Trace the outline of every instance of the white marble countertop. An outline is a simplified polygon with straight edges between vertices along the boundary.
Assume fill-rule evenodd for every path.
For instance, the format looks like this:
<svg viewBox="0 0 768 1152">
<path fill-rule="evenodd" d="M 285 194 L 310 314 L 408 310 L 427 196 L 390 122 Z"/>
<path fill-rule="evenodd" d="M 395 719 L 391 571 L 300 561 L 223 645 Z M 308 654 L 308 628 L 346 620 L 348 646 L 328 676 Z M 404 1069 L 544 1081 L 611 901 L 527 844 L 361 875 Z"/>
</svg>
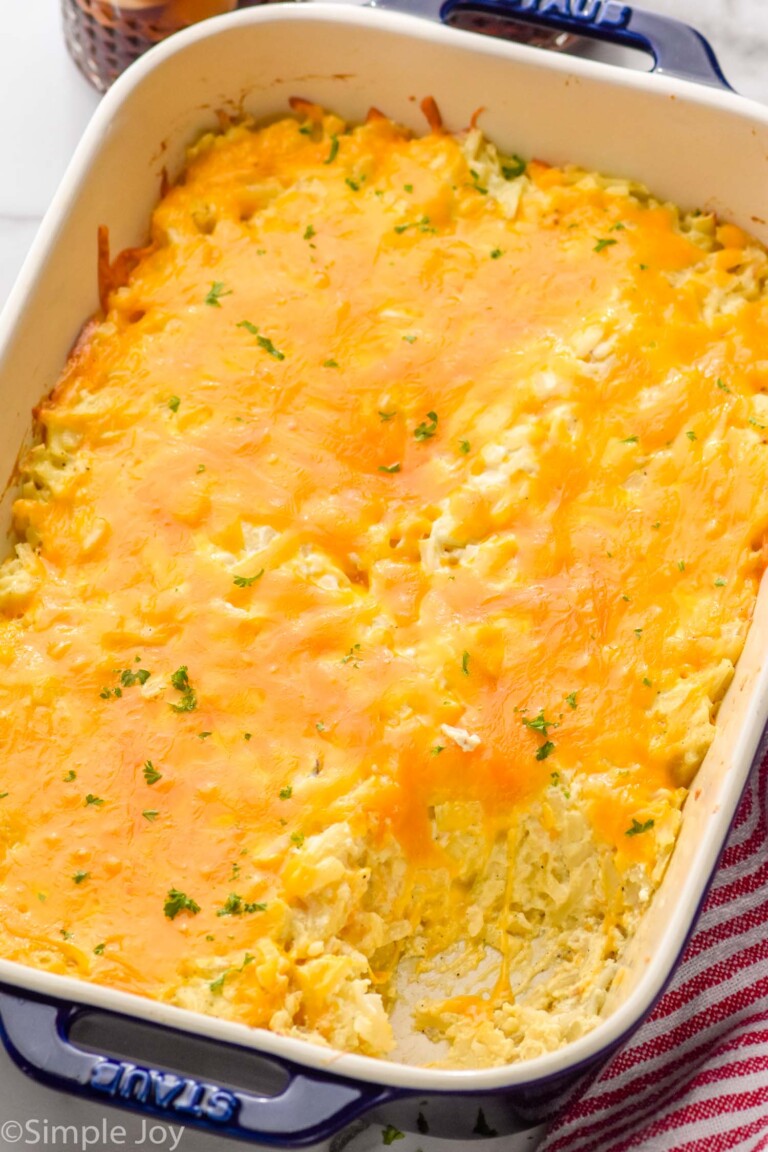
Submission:
<svg viewBox="0 0 768 1152">
<path fill-rule="evenodd" d="M 0 132 L 3 141 L 2 180 L 0 184 L 0 306 L 4 302 L 39 224 L 77 142 L 99 99 L 67 57 L 60 29 L 58 0 L 4 0 L 0 10 Z M 692 22 L 709 38 L 731 83 L 740 93 L 768 103 L 768 2 L 764 0 L 643 0 L 644 7 Z M 89 1144 L 98 1152 L 117 1145 L 151 1148 L 151 1136 L 141 1121 L 48 1091 L 22 1076 L 0 1050 L 0 1151 L 37 1144 L 64 1147 L 46 1134 L 44 1124 L 93 1124 L 125 1125 L 127 1135 L 118 1141 L 109 1138 Z M 179 1145 L 180 1152 L 215 1152 L 247 1146 L 186 1131 Z M 3 1123 L 38 1121 L 38 1140 L 6 1137 Z M 375 1128 L 349 1145 L 350 1152 L 381 1146 L 380 1131 Z M 409 1139 L 395 1146 L 402 1152 L 417 1148 L 436 1149 L 439 1142 L 421 1138 L 415 1144 Z M 165 1148 L 174 1147 L 170 1133 L 154 1146 Z M 489 1141 L 488 1150 L 503 1148 L 505 1141 Z"/>
</svg>

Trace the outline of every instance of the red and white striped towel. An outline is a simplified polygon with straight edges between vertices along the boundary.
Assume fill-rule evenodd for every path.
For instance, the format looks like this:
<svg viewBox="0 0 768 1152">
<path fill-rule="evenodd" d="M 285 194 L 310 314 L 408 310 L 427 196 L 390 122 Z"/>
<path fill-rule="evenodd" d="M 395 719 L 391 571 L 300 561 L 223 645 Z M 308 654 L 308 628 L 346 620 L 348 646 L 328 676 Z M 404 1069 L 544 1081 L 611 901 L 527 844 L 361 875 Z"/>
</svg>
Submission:
<svg viewBox="0 0 768 1152">
<path fill-rule="evenodd" d="M 648 1021 L 606 1067 L 589 1080 L 548 1133 L 538 1152 L 711 1152 L 768 1150 L 768 741 L 764 741 L 706 904 L 672 983 Z"/>
</svg>

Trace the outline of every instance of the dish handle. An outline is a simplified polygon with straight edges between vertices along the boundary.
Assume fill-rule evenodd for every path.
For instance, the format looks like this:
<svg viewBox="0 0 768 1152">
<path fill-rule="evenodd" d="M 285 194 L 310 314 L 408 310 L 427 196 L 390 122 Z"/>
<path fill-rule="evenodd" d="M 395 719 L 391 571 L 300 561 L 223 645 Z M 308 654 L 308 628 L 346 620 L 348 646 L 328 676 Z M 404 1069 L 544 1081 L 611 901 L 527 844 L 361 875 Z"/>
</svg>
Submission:
<svg viewBox="0 0 768 1152">
<path fill-rule="evenodd" d="M 371 7 L 396 10 L 444 22 L 460 9 L 505 18 L 559 32 L 575 34 L 650 53 L 654 61 L 653 72 L 715 87 L 732 90 L 709 43 L 697 30 L 675 19 L 638 9 L 615 0 L 369 0 Z"/>
<path fill-rule="evenodd" d="M 24 997 L 6 990 L 0 992 L 0 1034 L 10 1056 L 23 1071 L 51 1087 L 149 1115 L 171 1123 L 196 1126 L 213 1133 L 266 1144 L 279 1148 L 296 1148 L 326 1140 L 366 1112 L 405 1093 L 307 1069 L 270 1055 L 263 1058 L 278 1066 L 287 1077 L 286 1086 L 275 1096 L 262 1096 L 197 1079 L 160 1068 L 146 1066 L 84 1050 L 69 1040 L 68 1034 L 81 1009 L 70 1004 Z"/>
</svg>

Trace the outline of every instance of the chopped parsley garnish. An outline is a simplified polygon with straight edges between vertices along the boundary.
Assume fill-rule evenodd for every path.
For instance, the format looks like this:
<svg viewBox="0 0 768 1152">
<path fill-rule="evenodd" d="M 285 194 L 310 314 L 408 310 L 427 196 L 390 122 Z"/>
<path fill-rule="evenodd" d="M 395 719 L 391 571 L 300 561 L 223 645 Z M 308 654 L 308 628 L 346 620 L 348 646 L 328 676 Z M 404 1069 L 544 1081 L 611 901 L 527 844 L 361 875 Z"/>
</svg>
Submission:
<svg viewBox="0 0 768 1152">
<path fill-rule="evenodd" d="M 268 906 L 264 903 L 249 903 L 244 901 L 241 896 L 235 893 L 231 893 L 228 897 L 223 907 L 217 911 L 216 916 L 220 917 L 232 915 L 237 916 L 265 911 Z"/>
<path fill-rule="evenodd" d="M 542 709 L 532 721 L 524 716 L 522 721 L 524 726 L 545 736 L 547 736 L 550 728 L 557 726 L 556 722 L 546 720 Z"/>
<path fill-rule="evenodd" d="M 2 799 L 7 798 L 10 793 L 7 791 L 0 793 L 0 799 Z"/>
<path fill-rule="evenodd" d="M 337 135 L 333 134 L 331 137 L 331 145 L 328 157 L 325 159 L 324 164 L 329 165 L 334 161 L 338 153 L 339 147 L 339 141 Z"/>
<path fill-rule="evenodd" d="M 244 328 L 251 334 L 257 337 L 257 345 L 276 359 L 281 361 L 285 359 L 285 354 L 274 346 L 270 339 L 259 334 L 259 330 L 257 326 L 246 320 L 238 323 L 237 326 Z"/>
<path fill-rule="evenodd" d="M 144 810 L 142 813 L 143 818 L 144 818 L 149 822 L 154 822 L 159 815 L 159 811 L 155 810 Z"/>
<path fill-rule="evenodd" d="M 716 382 L 718 389 L 722 390 L 727 393 L 732 394 L 731 391 L 722 380 L 723 379 L 718 378 Z"/>
<path fill-rule="evenodd" d="M 324 732 L 326 729 L 326 725 L 321 721 L 317 721 L 315 727 L 318 732 Z"/>
<path fill-rule="evenodd" d="M 355 643 L 350 649 L 346 655 L 342 658 L 341 663 L 345 664 L 358 659 L 361 647 L 360 643 Z M 359 665 L 355 664 L 355 668 Z"/>
<path fill-rule="evenodd" d="M 141 668 L 137 670 L 128 669 L 124 670 L 120 673 L 120 679 L 122 687 L 131 687 L 137 684 L 144 685 L 150 677 L 151 673 L 147 670 Z"/>
<path fill-rule="evenodd" d="M 414 436 L 417 441 L 425 441 L 435 436 L 438 424 L 438 415 L 433 411 L 427 412 L 427 420 L 421 422 L 414 431 Z"/>
<path fill-rule="evenodd" d="M 86 871 L 82 871 L 78 870 L 73 876 L 72 878 L 75 884 L 79 885 L 84 881 L 90 876 L 90 872 Z"/>
<path fill-rule="evenodd" d="M 388 422 L 395 418 L 397 414 L 396 410 L 389 411 L 385 411 L 379 410 L 378 414 L 382 422 Z"/>
<path fill-rule="evenodd" d="M 62 780 L 65 782 L 71 782 L 75 780 L 77 775 L 75 771 L 71 769 L 63 775 Z"/>
<path fill-rule="evenodd" d="M 610 239 L 602 238 L 598 239 L 593 251 L 599 253 L 609 247 L 617 244 L 616 239 Z"/>
<path fill-rule="evenodd" d="M 93 949 L 93 954 L 99 956 L 103 954 L 106 946 L 104 942 L 97 944 Z"/>
<path fill-rule="evenodd" d="M 339 366 L 335 359 L 328 359 L 324 361 L 322 366 L 325 368 L 338 368 Z"/>
<path fill-rule="evenodd" d="M 686 433 L 687 438 L 692 441 L 695 441 L 697 438 L 695 431 L 689 429 Z"/>
<path fill-rule="evenodd" d="M 526 162 L 522 158 L 515 154 L 510 158 L 509 162 L 502 163 L 501 170 L 505 179 L 510 180 L 517 178 L 525 172 L 527 167 Z"/>
<path fill-rule="evenodd" d="M 169 409 L 174 412 L 174 413 L 178 411 L 181 401 L 179 397 L 175 395 L 169 398 L 168 405 Z"/>
<path fill-rule="evenodd" d="M 437 745 L 431 749 L 431 755 L 437 756 L 445 750 L 445 746 Z"/>
<path fill-rule="evenodd" d="M 564 698 L 571 709 L 576 709 L 577 705 L 577 696 L 576 692 L 571 692 Z"/>
<path fill-rule="evenodd" d="M 197 475 L 198 474 L 203 474 L 206 470 L 206 465 L 201 463 L 202 464 L 199 464 L 196 470 Z"/>
<path fill-rule="evenodd" d="M 625 831 L 625 835 L 630 836 L 638 835 L 646 832 L 653 828 L 655 823 L 653 819 L 650 819 L 642 823 L 635 818 L 633 818 L 631 827 Z"/>
<path fill-rule="evenodd" d="M 383 465 L 379 466 L 378 470 L 385 473 L 390 474 L 397 473 L 401 471 L 401 464 L 398 462 L 388 466 Z"/>
<path fill-rule="evenodd" d="M 496 260 L 500 258 L 503 254 L 503 250 L 499 248 L 494 248 L 490 254 L 491 259 Z"/>
<path fill-rule="evenodd" d="M 287 800 L 291 798 L 293 793 L 292 786 L 288 785 L 280 790 L 279 795 L 280 800 Z"/>
<path fill-rule="evenodd" d="M 316 234 L 316 232 L 312 224 L 308 224 L 303 235 L 303 239 L 307 241 L 311 240 Z"/>
<path fill-rule="evenodd" d="M 753 426 L 761 430 L 766 430 L 766 425 L 761 424 L 753 418 L 749 416 L 748 423 Z"/>
<path fill-rule="evenodd" d="M 177 889 L 173 888 L 168 891 L 167 899 L 164 904 L 164 915 L 170 919 L 173 919 L 182 912 L 188 912 L 193 915 L 197 914 L 201 911 L 200 907 L 195 900 L 190 898 L 183 892 Z"/>
<path fill-rule="evenodd" d="M 201 741 L 206 739 L 212 735 L 212 731 L 203 731 L 198 733 L 198 737 Z"/>
<path fill-rule="evenodd" d="M 644 677 L 642 681 L 643 685 L 647 687 L 652 687 L 652 682 L 648 677 Z"/>
<path fill-rule="evenodd" d="M 246 741 L 250 741 L 253 735 L 249 732 L 244 732 L 243 736 Z"/>
<path fill-rule="evenodd" d="M 251 586 L 264 575 L 265 568 L 262 568 L 258 573 L 250 577 L 236 576 L 233 578 L 233 582 L 237 587 L 242 588 L 250 587 Z"/>
<path fill-rule="evenodd" d="M 654 529 L 659 529 L 660 527 L 660 522 L 659 521 L 655 522 L 650 526 Z"/>
<path fill-rule="evenodd" d="M 418 229 L 421 233 L 435 233 L 436 229 L 431 226 L 429 217 L 425 215 L 420 220 L 394 226 L 395 234 L 402 234 L 410 229 L 414 228 Z"/>
<path fill-rule="evenodd" d="M 187 666 L 182 666 L 171 675 L 171 682 L 173 687 L 182 694 L 181 698 L 178 703 L 169 705 L 173 711 L 180 713 L 195 710 L 197 706 L 197 701 L 196 694 L 189 681 Z"/>
<path fill-rule="evenodd" d="M 209 983 L 209 988 L 215 995 L 222 991 L 225 980 L 226 972 Z"/>
<path fill-rule="evenodd" d="M 726 580 L 721 577 L 715 579 L 714 583 L 716 587 L 722 587 L 726 586 Z"/>
<path fill-rule="evenodd" d="M 145 780 L 148 785 L 152 785 L 162 779 L 162 774 L 157 771 L 151 761 L 147 760 L 143 767 L 143 773 Z"/>
<path fill-rule="evenodd" d="M 555 744 L 551 741 L 547 741 L 537 750 L 536 757 L 536 761 L 542 761 L 548 758 L 555 750 Z"/>
<path fill-rule="evenodd" d="M 105 802 L 103 799 L 95 795 L 88 793 L 85 799 L 85 806 L 102 806 Z"/>
<path fill-rule="evenodd" d="M 626 229 L 626 225 L 620 221 L 612 226 L 611 231 L 622 231 Z"/>
<path fill-rule="evenodd" d="M 60 929 L 60 934 L 65 941 L 69 941 L 74 938 L 74 934 L 66 929 Z"/>
<path fill-rule="evenodd" d="M 360 182 L 356 181 L 349 177 L 345 177 L 345 183 L 349 186 L 351 190 L 357 192 L 360 188 Z"/>
<path fill-rule="evenodd" d="M 305 838 L 303 833 L 293 833 L 290 838 L 293 843 L 298 847 L 302 846 Z"/>
<path fill-rule="evenodd" d="M 413 185 L 411 184 L 405 184 L 404 186 L 404 190 L 409 193 L 413 193 Z"/>
<path fill-rule="evenodd" d="M 233 294 L 231 290 L 227 290 L 223 282 L 214 281 L 208 293 L 205 298 L 205 303 L 211 306 L 220 308 L 220 298 Z"/>
<path fill-rule="evenodd" d="M 640 628 L 635 628 L 634 630 L 635 636 L 639 638 L 643 631 L 642 627 L 638 627 Z"/>
<path fill-rule="evenodd" d="M 313 133 L 313 128 L 311 124 L 307 124 L 300 126 L 298 130 L 300 134 L 311 136 Z"/>
<path fill-rule="evenodd" d="M 415 334 L 407 334 L 403 335 L 402 339 L 410 344 L 415 343 L 418 338 Z"/>
<path fill-rule="evenodd" d="M 469 454 L 471 447 L 469 440 L 461 440 L 459 443 L 460 450 L 462 454 Z"/>
<path fill-rule="evenodd" d="M 470 655 L 468 651 L 464 651 L 462 656 L 462 660 L 461 664 L 462 672 L 465 676 L 469 676 L 469 665 Z"/>
<path fill-rule="evenodd" d="M 396 1141 L 404 1139 L 404 1133 L 390 1124 L 384 1129 L 382 1129 L 382 1143 L 386 1146 L 390 1146 Z"/>
<path fill-rule="evenodd" d="M 626 444 L 634 444 L 638 443 L 638 435 L 632 435 L 628 437 L 623 439 L 622 439 L 621 443 Z"/>
</svg>

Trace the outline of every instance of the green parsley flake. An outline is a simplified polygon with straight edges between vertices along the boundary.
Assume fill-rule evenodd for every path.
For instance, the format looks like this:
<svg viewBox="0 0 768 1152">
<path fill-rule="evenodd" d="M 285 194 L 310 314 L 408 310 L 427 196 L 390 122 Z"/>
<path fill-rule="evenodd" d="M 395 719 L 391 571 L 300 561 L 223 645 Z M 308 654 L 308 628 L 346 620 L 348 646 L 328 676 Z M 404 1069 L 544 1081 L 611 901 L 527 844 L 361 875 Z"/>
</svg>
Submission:
<svg viewBox="0 0 768 1152">
<path fill-rule="evenodd" d="M 181 401 L 179 397 L 174 395 L 169 398 L 168 403 L 168 407 L 171 411 L 175 413 L 178 411 Z"/>
<path fill-rule="evenodd" d="M 287 800 L 291 798 L 293 793 L 292 786 L 288 785 L 280 790 L 279 795 L 280 800 Z"/>
<path fill-rule="evenodd" d="M 382 1129 L 382 1141 L 383 1145 L 388 1146 L 392 1145 L 396 1141 L 401 1140 L 405 1138 L 404 1133 L 394 1127 L 390 1124 L 384 1129 Z"/>
<path fill-rule="evenodd" d="M 398 462 L 388 466 L 382 465 L 378 467 L 378 471 L 383 472 L 389 474 L 393 474 L 401 472 L 401 464 Z"/>
<path fill-rule="evenodd" d="M 396 410 L 389 411 L 385 411 L 379 410 L 378 414 L 382 422 L 388 422 L 395 418 L 397 414 Z"/>
<path fill-rule="evenodd" d="M 78 870 L 72 877 L 74 883 L 78 885 L 84 882 L 90 875 L 90 871 L 82 871 Z"/>
<path fill-rule="evenodd" d="M 536 761 L 542 761 L 548 758 L 555 750 L 555 744 L 551 741 L 547 741 L 537 750 L 536 757 Z"/>
<path fill-rule="evenodd" d="M 421 422 L 414 431 L 414 436 L 417 441 L 425 441 L 435 436 L 438 424 L 438 415 L 433 411 L 427 412 L 427 420 Z"/>
<path fill-rule="evenodd" d="M 197 734 L 200 740 L 204 740 L 212 735 L 212 731 L 203 731 Z"/>
<path fill-rule="evenodd" d="M 154 822 L 159 815 L 159 811 L 155 810 L 144 810 L 142 813 L 143 818 L 144 818 L 149 822 Z"/>
<path fill-rule="evenodd" d="M 577 705 L 577 696 L 576 692 L 571 692 L 564 698 L 571 709 L 576 709 Z"/>
<path fill-rule="evenodd" d="M 345 177 L 345 182 L 350 188 L 352 191 L 356 192 L 360 190 L 360 182 L 356 181 L 349 177 Z"/>
<path fill-rule="evenodd" d="M 546 720 L 542 709 L 532 721 L 523 716 L 522 724 L 526 727 L 542 735 L 547 736 L 550 728 L 557 726 L 556 722 Z"/>
<path fill-rule="evenodd" d="M 621 443 L 626 444 L 638 444 L 638 435 L 632 435 L 628 437 L 623 439 L 622 439 Z"/>
<path fill-rule="evenodd" d="M 526 171 L 527 163 L 519 156 L 515 154 L 506 162 L 501 164 L 501 168 L 502 174 L 506 180 L 511 180 L 516 179 Z"/>
<path fill-rule="evenodd" d="M 182 666 L 171 675 L 171 683 L 174 688 L 182 694 L 181 698 L 178 703 L 174 703 L 170 704 L 171 709 L 178 713 L 188 712 L 196 709 L 197 705 L 197 701 L 196 694 L 189 681 L 187 666 Z"/>
<path fill-rule="evenodd" d="M 686 433 L 687 438 L 691 441 L 695 441 L 697 438 L 695 431 L 689 429 Z"/>
<path fill-rule="evenodd" d="M 298 847 L 302 846 L 305 838 L 303 833 L 293 833 L 290 838 L 293 843 Z"/>
<path fill-rule="evenodd" d="M 317 721 L 315 727 L 318 732 L 322 732 L 326 731 L 326 725 L 321 721 Z"/>
<path fill-rule="evenodd" d="M 503 250 L 499 248 L 494 248 L 490 254 L 491 259 L 496 260 L 500 258 L 503 254 Z"/>
<path fill-rule="evenodd" d="M 232 916 L 237 916 L 265 911 L 268 906 L 264 903 L 249 903 L 244 901 L 242 897 L 235 893 L 230 893 L 223 907 L 216 912 L 217 917 Z"/>
<path fill-rule="evenodd" d="M 263 567 L 258 573 L 250 577 L 236 576 L 233 579 L 233 583 L 240 588 L 246 588 L 251 586 L 263 576 L 265 570 Z"/>
<path fill-rule="evenodd" d="M 106 802 L 101 798 L 89 793 L 85 799 L 85 806 L 94 806 L 98 807 L 103 805 Z"/>
<path fill-rule="evenodd" d="M 723 577 L 719 577 L 715 579 L 714 583 L 716 587 L 722 587 L 726 586 L 726 581 Z"/>
<path fill-rule="evenodd" d="M 198 914 L 201 910 L 199 905 L 180 890 L 173 888 L 168 891 L 167 897 L 163 908 L 165 916 L 172 920 L 182 912 L 188 912 L 192 915 Z"/>
<path fill-rule="evenodd" d="M 316 234 L 316 232 L 312 224 L 308 224 L 303 235 L 303 239 L 307 241 L 311 240 Z"/>
<path fill-rule="evenodd" d="M 338 368 L 339 366 L 335 359 L 329 359 L 324 361 L 322 366 L 325 368 Z"/>
<path fill-rule="evenodd" d="M 71 782 L 75 780 L 77 775 L 74 770 L 70 769 L 61 779 L 65 782 Z"/>
<path fill-rule="evenodd" d="M 610 231 L 622 231 L 626 229 L 626 225 L 620 221 L 613 225 Z"/>
<path fill-rule="evenodd" d="M 638 835 L 646 832 L 653 828 L 655 823 L 653 819 L 650 819 L 643 823 L 634 818 L 633 818 L 631 827 L 625 831 L 625 835 L 630 836 Z"/>
<path fill-rule="evenodd" d="M 643 685 L 647 687 L 652 687 L 652 682 L 648 677 L 644 677 L 642 681 Z"/>
<path fill-rule="evenodd" d="M 445 746 L 437 745 L 431 749 L 431 756 L 437 756 L 445 750 Z"/>
<path fill-rule="evenodd" d="M 716 382 L 716 386 L 721 390 L 727 393 L 732 394 L 731 389 L 726 386 L 727 385 L 719 377 Z"/>
<path fill-rule="evenodd" d="M 323 164 L 329 165 L 334 161 L 338 153 L 339 147 L 339 141 L 337 135 L 333 134 L 331 136 L 331 145 L 329 154 Z"/>
<path fill-rule="evenodd" d="M 342 658 L 341 663 L 345 664 L 358 659 L 361 648 L 360 643 L 356 643 L 351 647 L 346 655 Z M 358 667 L 357 663 L 355 663 L 354 667 Z"/>
<path fill-rule="evenodd" d="M 148 785 L 152 785 L 162 779 L 162 774 L 157 771 L 151 761 L 147 760 L 143 767 L 143 773 L 145 780 Z"/>
<path fill-rule="evenodd" d="M 206 470 L 206 465 L 201 463 L 202 464 L 199 464 L 196 470 L 197 474 L 201 474 L 205 472 Z"/>
<path fill-rule="evenodd" d="M 413 193 L 413 185 L 411 184 L 405 184 L 404 186 L 404 190 L 409 193 Z"/>
<path fill-rule="evenodd" d="M 253 735 L 249 732 L 244 732 L 243 736 L 246 741 L 250 741 Z"/>
<path fill-rule="evenodd" d="M 460 450 L 462 454 L 467 454 L 470 452 L 471 448 L 470 442 L 467 440 L 461 440 L 459 443 Z"/>
<path fill-rule="evenodd" d="M 211 982 L 210 981 L 209 988 L 215 994 L 221 993 L 225 981 L 226 973 L 221 973 L 223 974 Z"/>
<path fill-rule="evenodd" d="M 603 239 L 598 239 L 593 251 L 599 253 L 603 251 L 609 247 L 617 244 L 616 239 L 609 239 L 601 238 Z"/>
<path fill-rule="evenodd" d="M 223 297 L 233 294 L 231 290 L 226 290 L 223 282 L 214 281 L 205 299 L 205 303 L 210 306 L 221 308 L 219 300 Z"/>
<path fill-rule="evenodd" d="M 469 665 L 470 655 L 468 651 L 464 651 L 462 656 L 462 660 L 461 664 L 462 672 L 465 676 L 469 676 Z"/>
<path fill-rule="evenodd" d="M 418 338 L 415 334 L 407 334 L 403 335 L 402 339 L 410 344 L 412 344 L 416 342 Z"/>
<path fill-rule="evenodd" d="M 147 670 L 141 668 L 135 671 L 131 669 L 123 670 L 120 674 L 121 685 L 124 687 L 131 687 L 138 684 L 143 686 L 150 677 L 151 673 Z"/>
<path fill-rule="evenodd" d="M 97 944 L 93 949 L 93 954 L 98 956 L 103 955 L 106 946 L 104 942 Z"/>
</svg>

